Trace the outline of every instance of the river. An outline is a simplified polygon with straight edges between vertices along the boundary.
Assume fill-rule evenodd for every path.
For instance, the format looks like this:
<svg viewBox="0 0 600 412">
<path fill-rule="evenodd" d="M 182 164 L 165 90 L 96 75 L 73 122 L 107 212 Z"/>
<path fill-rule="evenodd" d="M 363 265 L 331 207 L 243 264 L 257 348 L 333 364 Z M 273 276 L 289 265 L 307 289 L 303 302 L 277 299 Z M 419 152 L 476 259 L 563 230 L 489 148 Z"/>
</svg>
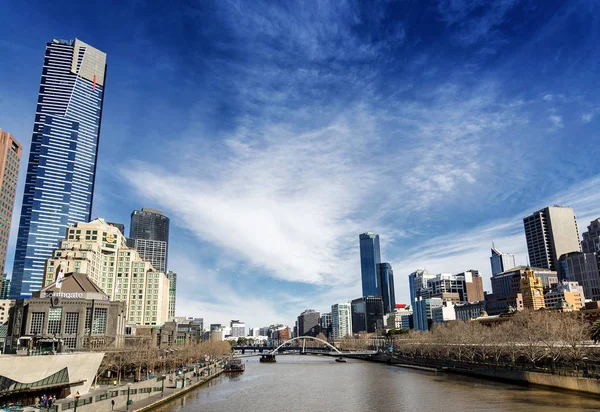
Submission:
<svg viewBox="0 0 600 412">
<path fill-rule="evenodd" d="M 255 411 L 259 412 L 284 411 L 308 412 L 329 411 L 436 411 L 452 412 L 465 411 L 600 411 L 600 399 L 537 388 L 529 388 L 451 374 L 427 372 L 362 361 L 349 360 L 345 363 L 335 363 L 333 358 L 316 356 L 278 355 L 276 364 L 261 364 L 256 357 L 245 358 L 246 371 L 240 374 L 223 374 L 205 386 L 189 393 L 157 409 L 162 412 L 182 411 Z"/>
</svg>

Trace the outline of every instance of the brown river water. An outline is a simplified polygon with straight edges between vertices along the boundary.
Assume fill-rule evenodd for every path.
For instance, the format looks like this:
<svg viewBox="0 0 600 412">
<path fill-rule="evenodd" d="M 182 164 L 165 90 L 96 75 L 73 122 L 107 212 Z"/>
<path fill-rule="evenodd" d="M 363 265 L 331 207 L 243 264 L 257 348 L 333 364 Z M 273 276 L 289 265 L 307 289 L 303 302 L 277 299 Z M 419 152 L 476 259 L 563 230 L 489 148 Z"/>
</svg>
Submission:
<svg viewBox="0 0 600 412">
<path fill-rule="evenodd" d="M 308 412 L 329 411 L 496 411 L 600 411 L 600 399 L 571 393 L 535 388 L 531 388 L 451 374 L 429 372 L 349 359 L 347 363 L 336 363 L 333 358 L 317 356 L 279 355 L 275 364 L 260 364 L 257 357 L 245 358 L 246 370 L 240 374 L 223 374 L 204 386 L 160 407 L 156 411 L 229 411 L 276 412 L 287 411 Z"/>
</svg>

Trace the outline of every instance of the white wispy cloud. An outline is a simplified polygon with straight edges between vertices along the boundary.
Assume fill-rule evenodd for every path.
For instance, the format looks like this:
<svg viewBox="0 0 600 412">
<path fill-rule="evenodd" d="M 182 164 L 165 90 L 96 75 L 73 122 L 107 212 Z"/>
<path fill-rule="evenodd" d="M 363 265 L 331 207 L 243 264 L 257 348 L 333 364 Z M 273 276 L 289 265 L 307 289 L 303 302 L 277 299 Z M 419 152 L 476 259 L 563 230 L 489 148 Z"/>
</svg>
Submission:
<svg viewBox="0 0 600 412">
<path fill-rule="evenodd" d="M 551 125 L 550 130 L 555 131 L 564 128 L 563 116 L 554 114 L 548 117 L 548 118 L 551 123 Z"/>
</svg>

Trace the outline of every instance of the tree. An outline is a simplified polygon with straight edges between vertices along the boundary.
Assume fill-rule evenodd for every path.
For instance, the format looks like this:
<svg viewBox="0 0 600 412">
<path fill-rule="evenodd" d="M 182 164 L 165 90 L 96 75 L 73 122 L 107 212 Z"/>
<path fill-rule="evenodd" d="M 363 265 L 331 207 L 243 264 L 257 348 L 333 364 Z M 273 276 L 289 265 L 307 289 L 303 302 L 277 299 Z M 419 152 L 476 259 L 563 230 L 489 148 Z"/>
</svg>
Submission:
<svg viewBox="0 0 600 412">
<path fill-rule="evenodd" d="M 600 342 L 600 319 L 598 319 L 592 324 L 591 333 L 591 337 L 594 342 L 596 344 Z"/>
</svg>

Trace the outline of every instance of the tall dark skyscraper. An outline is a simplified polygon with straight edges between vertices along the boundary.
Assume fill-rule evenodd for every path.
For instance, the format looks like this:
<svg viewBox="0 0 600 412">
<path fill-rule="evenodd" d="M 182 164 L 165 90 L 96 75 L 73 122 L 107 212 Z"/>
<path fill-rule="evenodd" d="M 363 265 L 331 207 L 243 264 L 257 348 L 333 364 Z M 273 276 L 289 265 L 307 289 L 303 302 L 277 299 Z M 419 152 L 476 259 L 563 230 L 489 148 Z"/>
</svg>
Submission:
<svg viewBox="0 0 600 412">
<path fill-rule="evenodd" d="M 381 263 L 377 265 L 377 270 L 381 286 L 381 296 L 383 303 L 383 309 L 385 314 L 393 312 L 395 309 L 395 298 L 394 283 L 393 272 L 391 264 L 387 263 Z"/>
<path fill-rule="evenodd" d="M 377 264 L 381 263 L 379 235 L 370 232 L 359 234 L 360 246 L 361 272 L 363 296 L 370 296 L 381 297 L 381 284 L 377 268 Z"/>
<path fill-rule="evenodd" d="M 72 40 L 53 40 L 47 43 L 38 97 L 24 191 L 15 255 L 10 294 L 12 298 L 26 298 L 42 287 L 45 261 L 65 236 L 66 228 L 78 222 L 88 222 L 91 215 L 106 73 L 106 54 L 76 39 Z"/>
<path fill-rule="evenodd" d="M 166 273 L 167 269 L 169 230 L 170 219 L 159 210 L 148 208 L 143 208 L 140 210 L 134 210 L 131 215 L 130 234 L 128 241 L 128 246 L 136 249 L 142 258 L 152 264 L 154 268 L 161 272 Z"/>
</svg>

